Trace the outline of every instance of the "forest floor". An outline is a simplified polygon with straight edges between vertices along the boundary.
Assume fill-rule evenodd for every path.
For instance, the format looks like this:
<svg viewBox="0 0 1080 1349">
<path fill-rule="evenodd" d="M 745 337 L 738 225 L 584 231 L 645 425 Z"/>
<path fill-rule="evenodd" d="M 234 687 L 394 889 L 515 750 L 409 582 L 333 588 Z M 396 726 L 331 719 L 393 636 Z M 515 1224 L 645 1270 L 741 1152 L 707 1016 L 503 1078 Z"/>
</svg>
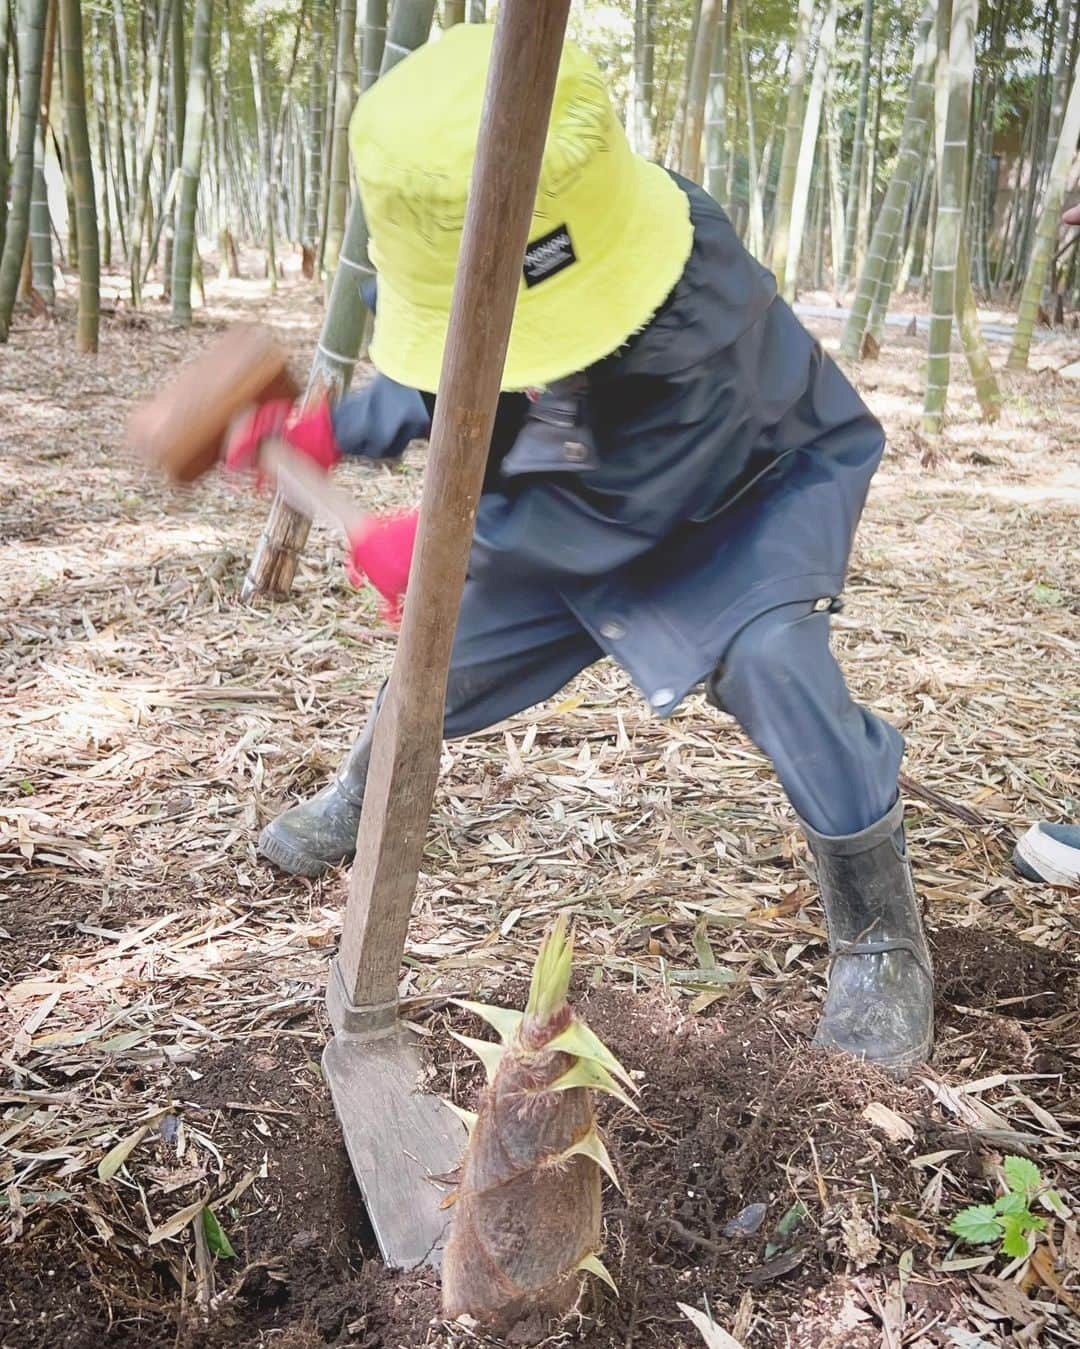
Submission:
<svg viewBox="0 0 1080 1349">
<path fill-rule="evenodd" d="M 640 1113 L 600 1106 L 624 1194 L 605 1189 L 606 1259 L 622 1295 L 589 1292 L 569 1327 L 522 1329 L 518 1343 L 679 1349 L 704 1343 L 678 1303 L 710 1316 L 746 1349 L 1080 1344 L 1080 914 L 1076 895 L 1022 882 L 1008 864 L 1014 836 L 1035 818 L 1080 817 L 1080 388 L 1053 373 L 1080 352 L 1074 333 L 1039 345 L 1040 373 L 1003 376 L 1005 410 L 997 426 L 979 424 L 959 355 L 950 423 L 939 447 L 920 439 L 921 342 L 890 330 L 881 359 L 853 372 L 891 438 L 860 532 L 835 642 L 855 693 L 906 733 L 910 844 L 928 911 L 938 978 L 938 1038 L 934 1064 L 902 1084 L 810 1047 L 828 968 L 823 921 L 797 826 L 766 763 L 728 718 L 693 697 L 670 722 L 654 720 L 618 669 L 595 667 L 550 704 L 446 750 L 401 990 L 430 1062 L 430 1085 L 470 1104 L 478 1071 L 447 1031 L 469 1025 L 451 995 L 518 1002 L 539 937 L 555 911 L 570 911 L 578 928 L 578 1006 L 640 1082 Z M 435 1276 L 388 1274 L 374 1252 L 318 1064 L 327 1029 L 322 995 L 347 883 L 342 873 L 315 884 L 274 875 L 253 852 L 260 824 L 322 782 L 354 736 L 395 648 L 370 599 L 348 588 L 338 540 L 316 528 L 289 602 L 246 607 L 238 593 L 267 505 L 219 475 L 181 493 L 146 472 L 123 445 L 128 410 L 233 320 L 271 323 L 304 370 L 323 310 L 313 287 L 291 279 L 272 297 L 264 281 L 214 282 L 191 331 L 172 330 L 164 309 L 107 312 L 98 357 L 74 355 L 70 307 L 51 325 L 20 318 L 0 367 L 0 1346 L 353 1346 L 375 1349 L 484 1344 L 473 1331 L 440 1323 Z M 1062 1197 L 1026 1260 L 956 1243 L 947 1228 L 960 1208 L 994 1200 L 1007 1155 L 1029 1157 Z M 341 480 L 373 507 L 415 499 L 424 458 L 412 451 L 404 471 L 348 467 Z M 234 1253 L 199 1223 L 210 1205 Z M 814 330 L 834 349 L 840 325 L 814 319 Z"/>
</svg>

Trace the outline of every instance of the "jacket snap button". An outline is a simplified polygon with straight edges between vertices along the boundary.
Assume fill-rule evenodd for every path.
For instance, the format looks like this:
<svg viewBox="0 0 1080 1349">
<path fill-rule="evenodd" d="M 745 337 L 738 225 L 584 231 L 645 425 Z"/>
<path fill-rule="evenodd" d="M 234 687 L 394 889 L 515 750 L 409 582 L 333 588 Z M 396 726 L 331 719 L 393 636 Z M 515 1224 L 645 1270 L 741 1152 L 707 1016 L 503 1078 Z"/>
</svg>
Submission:
<svg viewBox="0 0 1080 1349">
<path fill-rule="evenodd" d="M 669 688 L 662 688 L 655 691 L 650 698 L 651 705 L 656 708 L 660 708 L 665 706 L 672 702 L 674 697 L 674 691 Z"/>
<path fill-rule="evenodd" d="M 813 605 L 813 612 L 825 612 L 831 610 L 833 603 L 833 597 L 823 597 L 816 600 Z"/>
<path fill-rule="evenodd" d="M 583 462 L 587 457 L 588 452 L 586 447 L 583 443 L 575 441 L 567 441 L 564 445 L 564 450 L 565 458 L 571 462 Z"/>
<path fill-rule="evenodd" d="M 615 641 L 622 639 L 626 635 L 625 629 L 621 624 L 615 621 L 606 621 L 600 627 L 600 632 L 601 636 L 608 640 Z"/>
</svg>

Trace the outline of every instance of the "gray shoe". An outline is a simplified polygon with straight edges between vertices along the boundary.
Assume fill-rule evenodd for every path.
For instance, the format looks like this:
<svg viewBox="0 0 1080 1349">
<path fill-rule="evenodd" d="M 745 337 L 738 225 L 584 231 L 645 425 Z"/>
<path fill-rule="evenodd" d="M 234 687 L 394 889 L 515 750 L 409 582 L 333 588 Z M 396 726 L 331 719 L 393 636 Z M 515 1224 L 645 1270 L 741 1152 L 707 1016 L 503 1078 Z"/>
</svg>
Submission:
<svg viewBox="0 0 1080 1349">
<path fill-rule="evenodd" d="M 375 721 L 374 714 L 328 785 L 311 798 L 285 811 L 263 829 L 258 842 L 258 853 L 286 873 L 314 878 L 335 867 L 351 861 L 354 857 Z"/>
<path fill-rule="evenodd" d="M 933 1037 L 933 980 L 932 965 L 904 840 L 902 801 L 898 801 L 886 816 L 859 834 L 827 837 L 803 825 L 814 855 L 827 922 L 832 961 L 827 998 L 815 1038 L 816 1044 L 851 1054 L 900 1075 L 928 1059 Z"/>
</svg>

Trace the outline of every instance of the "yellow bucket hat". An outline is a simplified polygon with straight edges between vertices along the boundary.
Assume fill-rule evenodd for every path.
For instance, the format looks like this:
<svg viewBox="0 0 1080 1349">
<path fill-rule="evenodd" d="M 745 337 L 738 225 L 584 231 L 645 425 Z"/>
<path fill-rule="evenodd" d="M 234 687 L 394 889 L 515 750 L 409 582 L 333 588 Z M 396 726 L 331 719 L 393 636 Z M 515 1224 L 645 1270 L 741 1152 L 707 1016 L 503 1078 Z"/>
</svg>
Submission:
<svg viewBox="0 0 1080 1349">
<path fill-rule="evenodd" d="M 563 52 L 502 386 L 507 391 L 541 386 L 585 368 L 616 350 L 649 321 L 680 278 L 693 245 L 688 199 L 663 169 L 632 153 L 594 61 L 569 42 Z M 433 393 L 437 389 L 493 36 L 492 25 L 457 25 L 398 64 L 359 99 L 351 122 L 350 140 L 378 278 L 378 309 L 370 356 L 377 369 L 401 383 Z"/>
</svg>

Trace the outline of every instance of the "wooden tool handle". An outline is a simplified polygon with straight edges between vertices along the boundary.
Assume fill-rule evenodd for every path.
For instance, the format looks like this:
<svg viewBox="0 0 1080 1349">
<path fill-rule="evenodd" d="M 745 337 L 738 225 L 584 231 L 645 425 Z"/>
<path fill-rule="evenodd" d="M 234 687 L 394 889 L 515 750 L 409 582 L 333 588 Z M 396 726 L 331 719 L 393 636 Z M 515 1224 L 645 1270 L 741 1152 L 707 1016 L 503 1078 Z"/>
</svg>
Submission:
<svg viewBox="0 0 1080 1349">
<path fill-rule="evenodd" d="M 420 522 L 401 634 L 389 686 L 378 716 L 339 959 L 339 970 L 353 1010 L 393 1002 L 438 771 L 449 660 L 535 198 L 570 0 L 504 0 L 500 6 L 452 305 L 423 493 Z M 339 1015 L 334 1029 L 361 1029 Z"/>
<path fill-rule="evenodd" d="M 260 465 L 275 478 L 278 493 L 295 509 L 307 516 L 341 529 L 347 539 L 351 538 L 369 517 L 347 493 L 333 486 L 324 472 L 307 457 L 279 440 L 271 440 L 263 443 L 259 453 Z"/>
</svg>

